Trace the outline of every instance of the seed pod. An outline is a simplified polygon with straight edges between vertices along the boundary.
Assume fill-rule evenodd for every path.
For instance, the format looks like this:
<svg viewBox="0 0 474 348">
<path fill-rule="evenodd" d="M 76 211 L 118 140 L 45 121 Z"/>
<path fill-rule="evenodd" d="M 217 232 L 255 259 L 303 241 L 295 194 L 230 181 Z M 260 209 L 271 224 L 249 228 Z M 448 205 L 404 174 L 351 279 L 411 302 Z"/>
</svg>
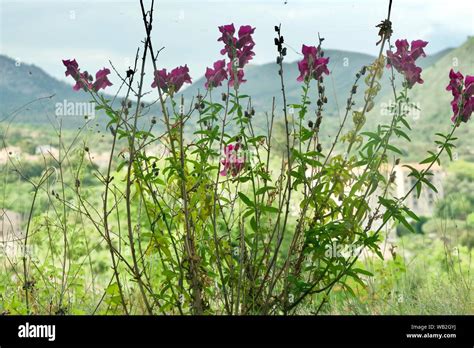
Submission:
<svg viewBox="0 0 474 348">
<path fill-rule="evenodd" d="M 396 172 L 392 172 L 390 176 L 390 183 L 393 183 L 395 181 L 396 177 Z"/>
<path fill-rule="evenodd" d="M 371 100 L 367 103 L 367 107 L 366 111 L 368 112 L 372 110 L 374 106 L 374 102 Z"/>
</svg>

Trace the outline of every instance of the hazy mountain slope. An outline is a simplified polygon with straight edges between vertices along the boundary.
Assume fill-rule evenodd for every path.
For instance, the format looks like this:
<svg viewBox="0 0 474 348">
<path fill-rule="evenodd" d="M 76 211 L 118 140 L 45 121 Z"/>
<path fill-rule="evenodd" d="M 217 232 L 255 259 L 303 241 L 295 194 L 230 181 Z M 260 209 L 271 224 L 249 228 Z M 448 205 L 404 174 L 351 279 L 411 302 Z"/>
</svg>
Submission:
<svg viewBox="0 0 474 348">
<path fill-rule="evenodd" d="M 88 102 L 91 98 L 86 94 L 73 91 L 71 85 L 58 80 L 49 75 L 39 67 L 22 63 L 17 66 L 14 60 L 0 54 L 0 120 L 8 119 L 18 123 L 41 124 L 47 124 L 56 119 L 55 110 L 56 103 L 71 102 Z M 324 52 L 330 59 L 329 67 L 332 74 L 325 79 L 326 91 L 328 102 L 326 106 L 326 115 L 332 115 L 337 114 L 338 107 L 343 111 L 346 98 L 353 82 L 355 74 L 361 67 L 373 61 L 374 57 L 366 54 L 329 49 Z M 245 71 L 247 82 L 241 86 L 241 93 L 252 95 L 252 101 L 257 113 L 270 111 L 273 95 L 277 98 L 278 109 L 281 109 L 281 95 L 278 68 L 275 63 L 248 66 Z M 299 103 L 301 94 L 301 84 L 295 80 L 299 74 L 296 62 L 283 64 L 288 103 Z M 187 98 L 197 95 L 199 88 L 203 93 L 205 80 L 202 76 L 195 83 L 184 90 L 183 94 Z M 75 127 L 84 123 L 84 119 L 80 117 L 61 117 L 64 127 Z M 440 56 L 446 53 L 446 49 L 430 58 L 426 58 L 422 63 L 428 65 L 435 63 Z M 316 90 L 313 85 L 310 95 L 311 101 L 315 99 Z M 215 98 L 220 98 L 221 89 L 213 92 Z M 154 114 L 160 113 L 156 105 L 150 112 Z M 362 92 L 355 101 L 360 103 L 362 99 Z M 100 124 L 107 119 L 104 117 L 98 117 Z M 48 97 L 54 95 L 51 99 L 34 100 L 40 98 Z M 19 109 L 14 118 L 11 117 L 12 112 Z M 31 104 L 22 108 L 27 103 Z"/>
<path fill-rule="evenodd" d="M 417 84 L 409 93 L 410 99 L 420 108 L 419 112 L 413 111 L 409 119 L 413 127 L 412 133 L 413 144 L 411 153 L 417 153 L 421 156 L 420 149 L 432 149 L 432 144 L 435 139 L 433 133 L 438 132 L 447 133 L 451 124 L 450 118 L 452 114 L 450 103 L 452 99 L 451 93 L 445 90 L 449 80 L 448 74 L 451 68 L 457 71 L 461 71 L 464 75 L 474 75 L 474 37 L 470 37 L 463 45 L 446 53 L 438 60 L 434 62 L 422 72 L 422 77 L 425 82 L 421 85 Z M 474 155 L 474 141 L 471 139 L 474 134 L 474 124 L 472 120 L 466 124 L 462 124 L 457 132 L 459 139 L 459 154 L 466 155 Z M 368 116 L 369 119 L 373 117 L 376 121 L 371 124 L 378 124 L 379 121 L 387 122 L 387 117 L 382 116 L 380 111 L 383 110 L 383 106 L 394 99 L 392 94 L 386 93 L 380 99 L 379 107 L 374 109 Z M 400 74 L 396 77 L 400 80 Z"/>
<path fill-rule="evenodd" d="M 332 72 L 330 76 L 326 78 L 326 86 L 329 102 L 327 108 L 333 114 L 336 109 L 336 101 L 333 97 L 334 91 L 339 95 L 339 91 L 349 92 L 352 83 L 356 73 L 363 65 L 368 64 L 372 61 L 374 57 L 365 54 L 335 50 L 325 50 L 325 56 L 330 57 L 329 69 Z M 247 82 L 241 85 L 239 93 L 244 94 L 251 95 L 253 104 L 258 111 L 269 111 L 274 95 L 277 99 L 277 103 L 281 103 L 281 93 L 280 78 L 278 74 L 278 67 L 276 63 L 269 63 L 257 66 L 251 65 L 245 68 L 245 78 Z M 296 61 L 289 63 L 284 63 L 284 71 L 285 85 L 288 103 L 298 103 L 300 100 L 302 82 L 295 81 L 299 75 Z M 183 94 L 188 97 L 197 95 L 198 90 L 204 91 L 205 78 L 202 77 L 184 91 Z M 215 90 L 213 94 L 219 96 L 226 88 L 222 87 Z M 313 99 L 316 92 L 313 85 L 312 94 Z"/>
</svg>

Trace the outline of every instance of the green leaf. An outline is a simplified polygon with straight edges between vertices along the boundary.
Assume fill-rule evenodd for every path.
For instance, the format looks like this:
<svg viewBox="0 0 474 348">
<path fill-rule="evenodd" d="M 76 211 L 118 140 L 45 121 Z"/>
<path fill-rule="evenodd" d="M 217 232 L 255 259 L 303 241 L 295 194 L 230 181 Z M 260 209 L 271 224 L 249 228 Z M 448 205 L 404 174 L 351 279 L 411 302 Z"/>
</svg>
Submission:
<svg viewBox="0 0 474 348">
<path fill-rule="evenodd" d="M 403 152 L 401 151 L 396 147 L 392 145 L 388 144 L 386 146 L 387 149 L 392 151 L 401 155 L 403 155 Z"/>
<path fill-rule="evenodd" d="M 246 205 L 250 207 L 254 207 L 255 206 L 253 202 L 243 193 L 242 192 L 238 192 L 238 194 L 240 198 Z"/>
<path fill-rule="evenodd" d="M 270 206 L 261 205 L 260 208 L 260 210 L 264 212 L 277 213 L 280 211 L 278 208 Z"/>
<path fill-rule="evenodd" d="M 257 222 L 256 221 L 255 216 L 252 216 L 251 221 L 250 219 L 250 224 L 252 228 L 255 232 L 258 232 Z"/>
<path fill-rule="evenodd" d="M 370 272 L 366 270 L 358 268 L 353 268 L 352 271 L 356 272 L 354 273 L 358 273 L 368 276 L 373 277 L 374 275 Z"/>
<path fill-rule="evenodd" d="M 256 191 L 256 195 L 259 195 L 264 193 L 268 191 L 270 191 L 275 189 L 275 187 L 269 186 L 265 186 L 263 187 L 262 187 Z"/>
</svg>

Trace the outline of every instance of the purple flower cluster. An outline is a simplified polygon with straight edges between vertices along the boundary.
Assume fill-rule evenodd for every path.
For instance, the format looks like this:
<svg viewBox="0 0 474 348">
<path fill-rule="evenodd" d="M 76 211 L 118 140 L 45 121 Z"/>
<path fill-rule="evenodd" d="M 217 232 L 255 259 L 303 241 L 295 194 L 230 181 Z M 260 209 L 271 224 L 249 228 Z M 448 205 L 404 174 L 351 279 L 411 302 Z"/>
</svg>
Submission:
<svg viewBox="0 0 474 348">
<path fill-rule="evenodd" d="M 301 82 L 304 81 L 308 82 L 309 80 L 314 79 L 319 80 L 323 73 L 329 76 L 329 71 L 327 65 L 329 62 L 329 58 L 323 58 L 321 55 L 320 49 L 314 46 L 307 46 L 303 44 L 302 49 L 302 53 L 304 57 L 298 64 L 298 68 L 300 72 L 300 76 L 296 80 Z"/>
<path fill-rule="evenodd" d="M 466 75 L 465 80 L 461 72 L 455 72 L 451 68 L 449 75 L 450 81 L 446 89 L 452 93 L 453 99 L 451 103 L 452 109 L 454 113 L 451 119 L 454 123 L 458 123 L 460 118 L 461 122 L 466 122 L 469 120 L 474 109 L 474 76 Z"/>
<path fill-rule="evenodd" d="M 421 76 L 422 68 L 415 66 L 415 61 L 421 56 L 425 57 L 426 55 L 423 49 L 429 43 L 422 40 L 415 40 L 411 42 L 411 48 L 406 39 L 401 40 L 397 40 L 395 44 L 397 48 L 396 53 L 389 50 L 386 52 L 389 60 L 387 67 L 393 66 L 397 71 L 404 75 L 410 89 L 416 83 L 423 83 Z"/>
<path fill-rule="evenodd" d="M 224 80 L 229 79 L 229 85 L 238 87 L 241 83 L 245 82 L 243 68 L 252 59 L 255 54 L 253 51 L 255 44 L 252 37 L 255 29 L 248 25 L 244 25 L 240 27 L 236 38 L 235 35 L 235 28 L 233 24 L 220 26 L 219 29 L 221 36 L 218 40 L 224 42 L 224 48 L 219 52 L 223 55 L 227 55 L 230 61 L 226 64 L 225 59 L 216 61 L 213 65 L 214 68 L 207 68 L 205 76 L 206 80 L 205 87 L 208 89 L 220 86 Z"/>
<path fill-rule="evenodd" d="M 95 83 L 92 76 L 87 71 L 81 72 L 77 62 L 74 58 L 73 60 L 63 60 L 63 64 L 66 66 L 66 70 L 65 75 L 70 76 L 77 82 L 72 88 L 76 91 L 82 89 L 85 91 L 91 90 L 97 92 L 101 89 L 105 89 L 107 87 L 112 85 L 107 76 L 110 74 L 110 70 L 106 68 L 97 71 L 96 75 L 96 79 Z"/>
<path fill-rule="evenodd" d="M 154 80 L 151 86 L 152 88 L 156 88 L 157 86 L 166 93 L 172 94 L 180 90 L 184 83 L 193 83 L 189 74 L 189 69 L 186 65 L 175 68 L 168 73 L 166 69 L 156 70 L 154 74 Z"/>
<path fill-rule="evenodd" d="M 222 81 L 223 81 L 228 78 L 228 75 L 226 69 L 225 59 L 224 59 L 216 61 L 213 65 L 213 69 L 208 67 L 205 74 L 206 80 L 205 87 L 206 89 L 210 89 L 222 85 Z"/>
<path fill-rule="evenodd" d="M 227 176 L 229 172 L 234 178 L 243 168 L 244 170 L 246 159 L 244 154 L 239 156 L 238 152 L 240 148 L 240 143 L 236 143 L 235 145 L 231 144 L 227 145 L 224 149 L 224 159 L 220 162 L 224 167 L 219 174 L 222 176 Z"/>
</svg>

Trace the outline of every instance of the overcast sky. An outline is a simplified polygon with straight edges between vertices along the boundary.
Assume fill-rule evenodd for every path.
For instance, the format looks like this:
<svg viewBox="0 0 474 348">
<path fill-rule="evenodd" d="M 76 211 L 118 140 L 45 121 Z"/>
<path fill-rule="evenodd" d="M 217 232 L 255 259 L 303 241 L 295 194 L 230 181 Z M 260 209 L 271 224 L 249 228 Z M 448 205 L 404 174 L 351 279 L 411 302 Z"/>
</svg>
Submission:
<svg viewBox="0 0 474 348">
<path fill-rule="evenodd" d="M 286 44 L 299 51 L 302 43 L 315 45 L 318 31 L 325 38 L 324 47 L 376 54 L 377 31 L 375 27 L 386 15 L 388 0 L 287 0 L 242 0 L 202 1 L 198 0 L 155 0 L 154 48 L 165 47 L 160 57 L 160 66 L 170 68 L 187 63 L 195 80 L 204 74 L 205 68 L 221 57 L 219 53 L 222 44 L 216 41 L 219 34 L 217 26 L 233 22 L 237 26 L 244 24 L 255 26 L 256 55 L 253 64 L 274 61 L 273 28 L 275 24 L 282 23 Z M 125 70 L 132 62 L 137 48 L 144 35 L 138 0 L 121 0 L 80 1 L 58 0 L 49 1 L 35 0 L 0 0 L 0 52 L 22 62 L 33 63 L 59 79 L 65 80 L 61 58 L 76 58 L 81 68 L 93 72 L 107 65 L 109 59 L 121 70 Z M 474 35 L 474 0 L 394 0 L 392 20 L 395 38 L 422 39 L 429 41 L 427 52 L 432 53 L 462 44 L 469 35 Z M 290 50 L 289 60 L 298 60 L 298 55 Z"/>
</svg>

